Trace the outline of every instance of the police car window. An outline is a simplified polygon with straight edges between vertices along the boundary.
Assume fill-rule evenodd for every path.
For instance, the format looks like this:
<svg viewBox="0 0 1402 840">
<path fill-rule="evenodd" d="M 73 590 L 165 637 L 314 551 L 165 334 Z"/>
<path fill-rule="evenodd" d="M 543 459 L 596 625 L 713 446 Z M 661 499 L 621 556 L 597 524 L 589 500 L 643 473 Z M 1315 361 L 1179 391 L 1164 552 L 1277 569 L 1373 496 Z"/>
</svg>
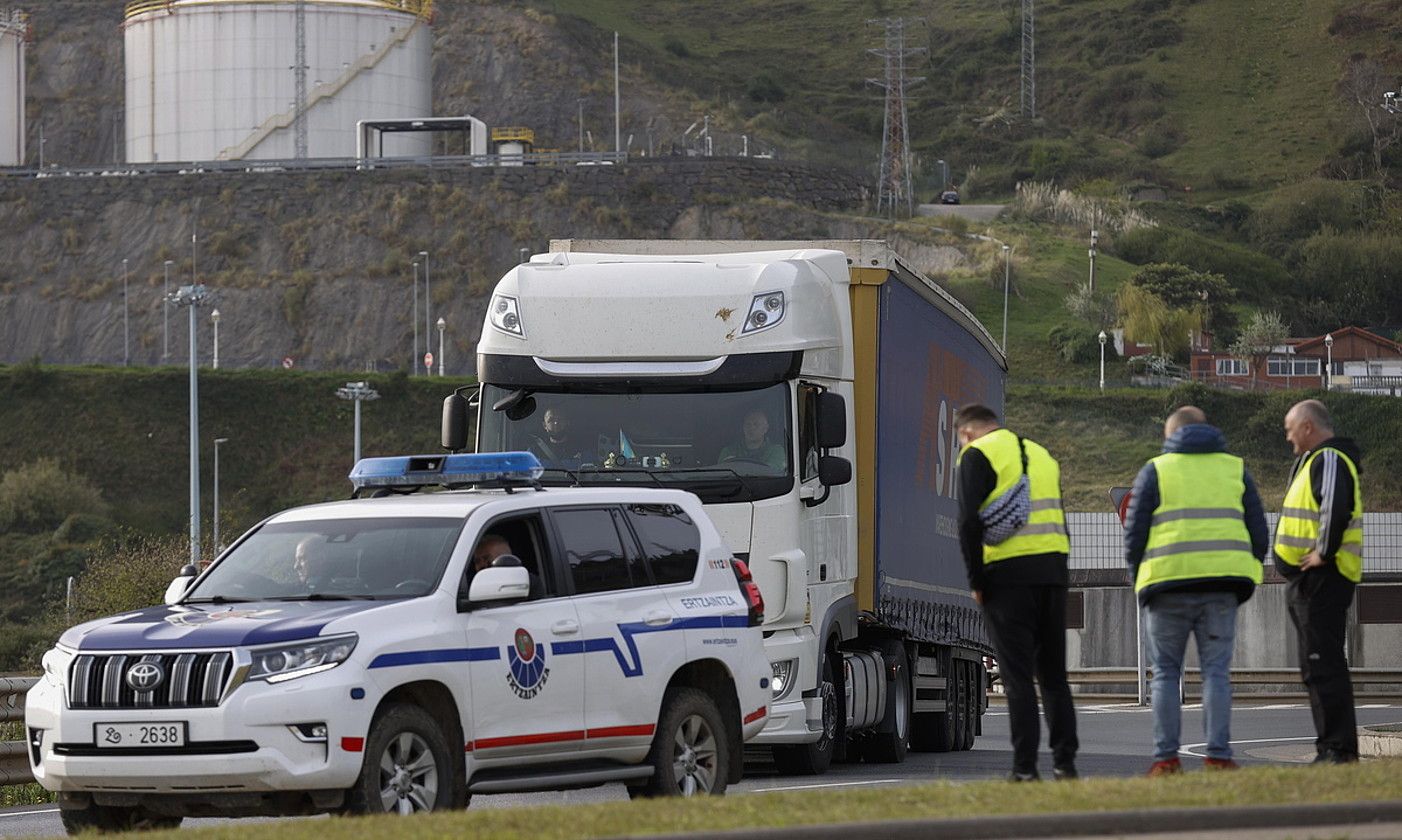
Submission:
<svg viewBox="0 0 1402 840">
<path fill-rule="evenodd" d="M 545 561 L 540 516 L 534 513 L 525 516 L 517 515 L 491 521 L 478 538 L 478 544 L 474 547 L 472 557 L 475 558 L 484 541 L 491 540 L 492 546 L 488 549 L 489 554 L 509 553 L 518 557 L 531 576 L 531 588 L 530 599 L 553 597 L 560 591 L 553 585 L 554 571 L 550 564 Z M 475 571 L 475 562 L 470 562 L 463 575 L 463 591 L 466 592 Z"/>
<path fill-rule="evenodd" d="M 389 600 L 426 595 L 436 587 L 465 522 L 459 518 L 367 518 L 267 524 L 240 543 L 209 570 L 187 600 L 329 600 L 350 599 Z"/>
<path fill-rule="evenodd" d="M 555 522 L 560 543 L 570 570 L 576 593 L 581 594 L 630 588 L 649 584 L 645 575 L 636 574 L 637 570 L 632 567 L 613 514 L 607 509 L 573 509 L 552 511 L 551 515 Z"/>
<path fill-rule="evenodd" d="M 700 541 L 699 530 L 690 517 L 677 505 L 630 505 L 627 514 L 641 544 L 643 553 L 657 584 L 689 582 L 694 579 L 698 562 Z"/>
</svg>

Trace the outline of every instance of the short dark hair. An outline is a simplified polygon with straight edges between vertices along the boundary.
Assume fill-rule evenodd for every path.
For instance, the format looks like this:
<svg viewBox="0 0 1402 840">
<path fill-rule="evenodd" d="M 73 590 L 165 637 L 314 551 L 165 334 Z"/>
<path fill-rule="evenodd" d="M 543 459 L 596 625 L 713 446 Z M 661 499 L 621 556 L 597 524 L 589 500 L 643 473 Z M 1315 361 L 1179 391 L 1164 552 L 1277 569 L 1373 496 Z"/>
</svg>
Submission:
<svg viewBox="0 0 1402 840">
<path fill-rule="evenodd" d="M 955 412 L 954 425 L 956 430 L 971 425 L 996 425 L 1000 422 L 997 414 L 990 408 L 984 405 L 976 403 L 971 403 L 960 408 Z"/>
</svg>

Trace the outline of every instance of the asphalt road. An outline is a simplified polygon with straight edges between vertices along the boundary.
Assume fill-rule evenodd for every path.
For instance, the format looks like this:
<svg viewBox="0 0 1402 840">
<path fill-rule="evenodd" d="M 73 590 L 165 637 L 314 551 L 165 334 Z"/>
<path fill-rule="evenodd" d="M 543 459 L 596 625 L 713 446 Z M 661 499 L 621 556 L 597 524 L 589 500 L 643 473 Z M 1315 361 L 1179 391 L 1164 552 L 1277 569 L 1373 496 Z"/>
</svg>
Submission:
<svg viewBox="0 0 1402 840">
<path fill-rule="evenodd" d="M 749 764 L 745 781 L 730 790 L 732 795 L 781 790 L 830 790 L 915 784 L 935 780 L 973 781 L 1003 778 L 1012 765 L 1005 709 L 995 704 L 984 718 L 984 731 L 971 751 L 952 753 L 911 753 L 905 763 L 897 765 L 862 764 L 838 765 L 821 777 L 779 776 L 767 762 L 757 761 Z M 1102 704 L 1078 703 L 1078 726 L 1081 748 L 1077 764 L 1083 776 L 1133 776 L 1144 772 L 1150 763 L 1152 718 L 1150 710 L 1124 703 Z M 1240 764 L 1307 763 L 1313 756 L 1313 730 L 1308 706 L 1300 702 L 1262 705 L 1238 705 L 1233 712 L 1233 741 Z M 484 808 L 626 800 L 628 795 L 621 784 L 583 790 L 541 794 L 474 796 L 471 808 Z M 0 810 L 0 837 L 58 836 L 64 833 L 55 806 Z M 1193 771 L 1203 750 L 1201 706 L 1184 706 L 1184 764 Z M 1359 725 L 1402 722 L 1402 704 L 1363 704 L 1358 707 Z M 186 820 L 185 826 L 222 824 L 221 820 Z M 1043 754 L 1042 773 L 1050 777 L 1050 757 Z"/>
</svg>

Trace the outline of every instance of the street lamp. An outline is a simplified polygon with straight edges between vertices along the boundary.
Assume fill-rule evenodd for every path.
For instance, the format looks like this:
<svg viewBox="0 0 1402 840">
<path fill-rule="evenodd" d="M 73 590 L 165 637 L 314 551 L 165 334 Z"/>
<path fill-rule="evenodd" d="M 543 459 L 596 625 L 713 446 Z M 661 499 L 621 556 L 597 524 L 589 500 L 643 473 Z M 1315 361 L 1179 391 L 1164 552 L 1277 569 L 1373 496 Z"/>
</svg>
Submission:
<svg viewBox="0 0 1402 840">
<path fill-rule="evenodd" d="M 1005 259 L 1005 281 L 1003 315 L 1002 344 L 1002 349 L 1005 355 L 1007 355 L 1007 341 L 1008 307 L 1010 280 L 1010 256 L 1011 246 L 1003 243 L 1002 248 Z"/>
<path fill-rule="evenodd" d="M 216 371 L 219 367 L 219 326 L 221 319 L 221 312 L 216 308 L 211 311 L 211 319 L 213 327 L 213 343 L 212 368 Z"/>
<path fill-rule="evenodd" d="M 414 340 L 412 360 L 412 371 L 414 375 L 418 375 L 419 365 L 419 338 L 417 317 L 418 313 L 418 302 L 419 262 L 415 259 L 412 264 L 413 268 L 413 310 L 411 318 Z"/>
<path fill-rule="evenodd" d="M 348 382 L 344 387 L 337 389 L 337 397 L 354 402 L 354 463 L 358 463 L 361 457 L 361 402 L 378 399 L 380 395 L 364 381 L 358 382 Z"/>
<path fill-rule="evenodd" d="M 440 316 L 436 323 L 439 335 L 439 355 L 437 359 L 440 377 L 445 376 L 445 357 L 444 353 L 445 347 L 445 341 L 444 337 L 446 328 L 446 322 L 444 318 Z"/>
<path fill-rule="evenodd" d="M 425 326 L 424 335 L 426 350 L 431 341 L 431 327 L 432 323 L 431 314 L 431 286 L 429 254 L 426 250 L 418 253 L 423 263 L 425 291 Z"/>
<path fill-rule="evenodd" d="M 213 441 L 214 447 L 213 509 L 212 526 L 213 533 L 212 538 L 214 556 L 219 554 L 222 548 L 220 541 L 219 466 L 219 448 L 221 444 L 228 442 L 229 438 L 217 438 Z"/>
<path fill-rule="evenodd" d="M 1095 260 L 1097 251 L 1096 247 L 1098 243 L 1098 231 L 1093 229 L 1090 234 L 1091 238 L 1091 245 L 1089 249 L 1089 292 L 1094 293 L 1095 273 Z"/>
<path fill-rule="evenodd" d="M 1332 347 L 1335 342 L 1331 333 L 1325 336 L 1324 343 L 1326 347 L 1327 355 L 1327 367 L 1325 377 L 1326 392 L 1332 390 Z"/>
<path fill-rule="evenodd" d="M 942 159 L 936 161 L 941 168 L 942 176 L 942 181 L 940 191 L 942 192 L 949 189 L 949 185 L 948 166 L 946 161 Z"/>
<path fill-rule="evenodd" d="M 189 364 L 190 472 L 190 542 L 191 564 L 198 566 L 200 555 L 200 515 L 198 401 L 197 308 L 208 300 L 209 294 L 206 288 L 200 285 L 181 286 L 171 297 L 171 302 L 189 308 Z"/>
<path fill-rule="evenodd" d="M 122 260 L 123 276 L 123 317 L 124 339 L 124 356 L 123 367 L 128 366 L 130 357 L 129 348 L 129 312 L 128 301 L 129 297 L 128 290 L 128 266 L 129 260 L 125 258 Z"/>
<path fill-rule="evenodd" d="M 169 333 L 170 281 L 170 270 L 173 260 L 164 260 L 163 312 L 163 352 L 162 357 L 163 361 L 168 362 L 169 356 Z"/>
<path fill-rule="evenodd" d="M 1107 335 L 1103 329 L 1098 333 L 1098 339 L 1100 347 L 1099 389 L 1103 393 L 1105 386 L 1105 348 L 1107 340 Z"/>
</svg>

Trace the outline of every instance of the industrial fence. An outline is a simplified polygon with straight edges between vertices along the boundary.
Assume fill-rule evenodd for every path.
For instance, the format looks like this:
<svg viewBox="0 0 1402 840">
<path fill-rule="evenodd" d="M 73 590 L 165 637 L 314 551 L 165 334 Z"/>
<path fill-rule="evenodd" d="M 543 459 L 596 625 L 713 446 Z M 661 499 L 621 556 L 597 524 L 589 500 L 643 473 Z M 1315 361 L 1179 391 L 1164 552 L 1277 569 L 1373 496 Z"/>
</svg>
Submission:
<svg viewBox="0 0 1402 840">
<path fill-rule="evenodd" d="M 1101 577 L 1107 585 L 1127 583 L 1127 579 L 1116 580 L 1114 575 L 1075 574 L 1079 572 L 1125 573 L 1123 537 L 1124 529 L 1117 515 L 1110 513 L 1067 513 L 1067 524 L 1071 545 L 1069 564 L 1079 584 L 1091 584 Z M 1364 515 L 1364 580 L 1402 575 L 1402 513 L 1373 513 Z M 1266 516 L 1273 534 L 1278 514 L 1271 513 Z"/>
<path fill-rule="evenodd" d="M 27 754 L 28 745 L 25 740 L 0 742 L 0 786 L 24 784 L 34 781 Z M 29 689 L 37 682 L 37 678 L 27 677 L 0 677 L 0 723 L 12 724 L 17 722 L 23 725 L 25 696 Z"/>
</svg>

